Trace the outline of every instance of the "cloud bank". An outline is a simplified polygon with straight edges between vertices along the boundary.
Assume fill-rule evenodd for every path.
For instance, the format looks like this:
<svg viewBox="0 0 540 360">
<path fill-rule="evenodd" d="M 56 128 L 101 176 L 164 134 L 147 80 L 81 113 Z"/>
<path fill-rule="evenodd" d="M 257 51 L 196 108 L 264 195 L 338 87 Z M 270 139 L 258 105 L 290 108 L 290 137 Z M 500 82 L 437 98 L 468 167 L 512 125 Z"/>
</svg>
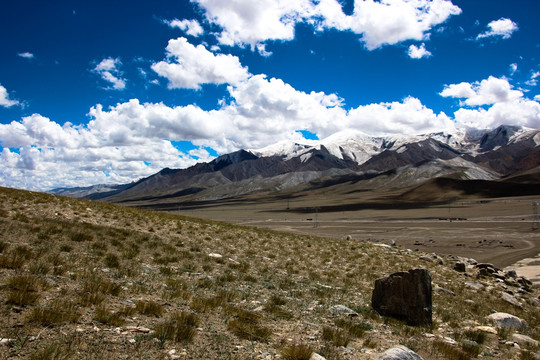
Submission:
<svg viewBox="0 0 540 360">
<path fill-rule="evenodd" d="M 390 45 L 409 40 L 426 40 L 432 28 L 446 21 L 450 16 L 461 14 L 461 9 L 448 0 L 375 0 L 356 1 L 352 15 L 347 15 L 343 12 L 341 4 L 336 0 L 322 0 L 315 2 L 308 0 L 237 0 L 233 2 L 226 2 L 219 0 L 194 0 L 204 11 L 207 20 L 222 27 L 222 31 L 218 36 L 219 42 L 224 45 L 235 46 L 249 46 L 255 50 L 258 44 L 268 41 L 288 41 L 294 38 L 295 25 L 299 23 L 313 24 L 318 30 L 335 29 L 342 31 L 350 31 L 358 35 L 367 49 L 373 50 L 385 45 Z"/>
</svg>

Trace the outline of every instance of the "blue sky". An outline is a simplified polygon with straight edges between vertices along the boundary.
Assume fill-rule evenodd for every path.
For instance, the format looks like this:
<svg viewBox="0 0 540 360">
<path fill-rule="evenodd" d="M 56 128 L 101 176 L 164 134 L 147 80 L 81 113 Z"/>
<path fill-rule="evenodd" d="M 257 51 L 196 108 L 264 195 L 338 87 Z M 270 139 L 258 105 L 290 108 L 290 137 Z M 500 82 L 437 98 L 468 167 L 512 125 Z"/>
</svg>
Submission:
<svg viewBox="0 0 540 360">
<path fill-rule="evenodd" d="M 340 131 L 359 130 L 370 135 L 418 134 L 472 128 L 491 128 L 504 123 L 540 128 L 540 27 L 536 18 L 540 11 L 540 2 L 533 0 L 379 0 L 259 0 L 61 1 L 41 2 L 22 0 L 5 4 L 0 15 L 0 60 L 0 185 L 42 190 L 56 187 L 125 182 L 155 173 L 164 167 L 183 168 L 239 148 L 260 148 L 282 140 L 301 141 L 312 136 L 323 138 Z"/>
</svg>

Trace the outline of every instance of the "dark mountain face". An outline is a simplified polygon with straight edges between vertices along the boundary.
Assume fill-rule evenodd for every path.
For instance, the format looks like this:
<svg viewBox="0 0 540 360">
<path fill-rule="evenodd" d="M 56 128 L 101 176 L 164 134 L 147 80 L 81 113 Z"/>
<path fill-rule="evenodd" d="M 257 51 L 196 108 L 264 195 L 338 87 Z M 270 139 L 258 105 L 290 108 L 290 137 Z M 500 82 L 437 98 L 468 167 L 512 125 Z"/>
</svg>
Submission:
<svg viewBox="0 0 540 360">
<path fill-rule="evenodd" d="M 503 146 L 507 145 L 511 137 L 517 133 L 521 128 L 516 126 L 508 126 L 502 125 L 494 130 L 483 135 L 480 141 L 480 151 L 485 152 L 490 151 L 497 147 Z"/>
<path fill-rule="evenodd" d="M 191 197 L 189 198 L 223 198 L 254 192 L 266 192 L 289 187 L 318 188 L 340 184 L 357 184 L 363 181 L 391 186 L 408 186 L 419 183 L 417 177 L 424 179 L 449 174 L 457 178 L 489 181 L 518 172 L 540 167 L 540 130 L 528 131 L 514 126 L 502 126 L 492 131 L 471 135 L 462 139 L 450 134 L 436 134 L 414 138 L 360 138 L 339 143 L 331 143 L 328 148 L 321 144 L 317 146 L 293 146 L 291 154 L 281 148 L 275 155 L 269 154 L 257 156 L 254 152 L 242 150 L 221 156 L 208 163 L 200 163 L 186 169 L 165 169 L 147 178 L 142 179 L 135 183 L 105 189 L 101 188 L 80 190 L 72 189 L 67 195 L 102 199 L 113 202 Z M 356 160 L 359 149 L 369 149 L 370 153 L 368 160 L 359 165 Z M 375 181 L 379 176 L 381 181 Z M 379 144 L 374 148 L 373 143 Z"/>
<path fill-rule="evenodd" d="M 367 171 L 371 171 L 375 170 L 381 172 L 389 171 L 404 166 L 418 164 L 428 161 L 437 159 L 444 160 L 448 160 L 459 156 L 462 154 L 447 145 L 433 139 L 428 139 L 415 143 L 406 144 L 395 150 L 385 150 L 381 153 L 372 157 L 372 158 L 360 166 L 360 170 Z"/>
</svg>

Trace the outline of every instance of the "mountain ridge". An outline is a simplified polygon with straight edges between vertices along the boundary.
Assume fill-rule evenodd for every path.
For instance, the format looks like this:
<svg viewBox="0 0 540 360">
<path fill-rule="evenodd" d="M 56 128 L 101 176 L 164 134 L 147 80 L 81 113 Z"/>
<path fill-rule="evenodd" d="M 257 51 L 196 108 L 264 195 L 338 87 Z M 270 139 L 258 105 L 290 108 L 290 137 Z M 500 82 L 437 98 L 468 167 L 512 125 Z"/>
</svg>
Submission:
<svg viewBox="0 0 540 360">
<path fill-rule="evenodd" d="M 283 141 L 261 149 L 243 149 L 220 156 L 207 163 L 199 163 L 186 169 L 163 169 L 157 173 L 133 183 L 111 187 L 110 191 L 104 191 L 104 185 L 93 188 L 52 191 L 56 193 L 122 203 L 154 199 L 173 198 L 195 200 L 212 200 L 260 192 L 271 193 L 293 188 L 307 189 L 315 183 L 322 184 L 347 184 L 351 178 L 365 182 L 367 190 L 377 188 L 406 188 L 439 177 L 449 177 L 464 181 L 469 180 L 494 181 L 540 166 L 540 130 L 503 125 L 493 130 L 484 132 L 473 130 L 448 133 L 441 132 L 426 135 L 374 137 L 358 132 L 344 132 L 335 134 L 323 140 L 308 140 L 305 144 Z"/>
</svg>

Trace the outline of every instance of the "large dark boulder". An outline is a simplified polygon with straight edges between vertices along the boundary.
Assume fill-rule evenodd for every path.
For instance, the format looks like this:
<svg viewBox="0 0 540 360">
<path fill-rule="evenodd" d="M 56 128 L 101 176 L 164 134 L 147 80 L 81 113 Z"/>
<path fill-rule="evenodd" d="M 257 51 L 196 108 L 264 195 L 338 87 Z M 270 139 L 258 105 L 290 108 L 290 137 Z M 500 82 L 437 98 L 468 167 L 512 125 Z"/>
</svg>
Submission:
<svg viewBox="0 0 540 360">
<path fill-rule="evenodd" d="M 378 313 L 384 316 L 389 316 L 406 321 L 409 325 L 420 326 L 431 326 L 432 322 L 432 291 L 431 276 L 429 271 L 425 269 L 414 269 L 407 272 L 397 272 L 387 277 L 376 280 L 372 296 L 372 306 Z"/>
</svg>

